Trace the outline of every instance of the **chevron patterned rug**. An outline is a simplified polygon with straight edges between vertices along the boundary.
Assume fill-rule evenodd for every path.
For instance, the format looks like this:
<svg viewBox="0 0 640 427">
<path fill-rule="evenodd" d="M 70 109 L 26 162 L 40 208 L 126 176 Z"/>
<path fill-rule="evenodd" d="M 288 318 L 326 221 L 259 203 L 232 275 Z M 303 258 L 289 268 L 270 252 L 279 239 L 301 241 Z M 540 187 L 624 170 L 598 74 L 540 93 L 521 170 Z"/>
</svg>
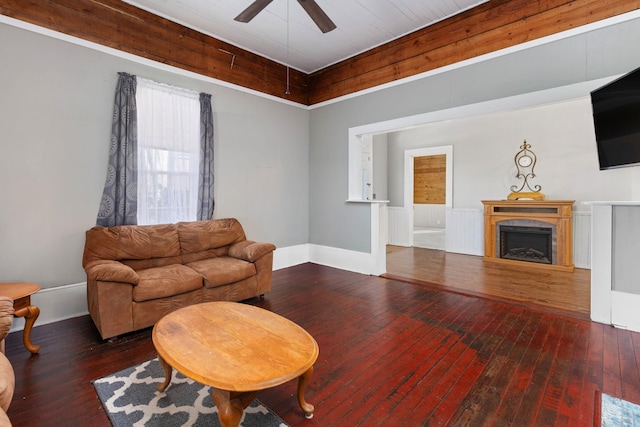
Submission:
<svg viewBox="0 0 640 427">
<path fill-rule="evenodd" d="M 640 406 L 624 400 L 610 396 L 606 394 L 602 393 L 601 408 L 601 427 L 640 426 Z"/>
<path fill-rule="evenodd" d="M 185 377 L 174 370 L 170 386 L 163 392 L 158 392 L 155 388 L 164 381 L 164 372 L 157 358 L 96 380 L 93 384 L 111 422 L 115 427 L 136 426 L 219 426 L 217 410 L 211 398 L 211 388 Z M 246 427 L 288 427 L 283 421 L 256 399 L 245 410 L 240 425 Z"/>
</svg>

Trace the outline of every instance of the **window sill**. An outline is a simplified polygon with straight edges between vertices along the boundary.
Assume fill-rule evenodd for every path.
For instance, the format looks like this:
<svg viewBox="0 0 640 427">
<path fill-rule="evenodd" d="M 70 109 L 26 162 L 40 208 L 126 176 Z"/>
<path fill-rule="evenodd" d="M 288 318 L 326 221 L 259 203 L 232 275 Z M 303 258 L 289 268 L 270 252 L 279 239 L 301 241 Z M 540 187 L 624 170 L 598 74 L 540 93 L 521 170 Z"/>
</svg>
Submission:
<svg viewBox="0 0 640 427">
<path fill-rule="evenodd" d="M 385 204 L 389 203 L 389 200 L 381 200 L 375 199 L 371 200 L 355 199 L 347 199 L 346 202 L 349 203 L 359 203 L 378 204 Z"/>
</svg>

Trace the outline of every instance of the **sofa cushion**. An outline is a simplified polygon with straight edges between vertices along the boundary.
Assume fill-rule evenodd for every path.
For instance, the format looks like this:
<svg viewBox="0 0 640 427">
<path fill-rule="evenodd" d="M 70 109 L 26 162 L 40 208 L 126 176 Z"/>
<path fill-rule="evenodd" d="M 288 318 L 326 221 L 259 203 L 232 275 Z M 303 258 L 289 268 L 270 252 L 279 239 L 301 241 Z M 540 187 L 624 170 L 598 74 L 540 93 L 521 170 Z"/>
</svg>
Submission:
<svg viewBox="0 0 640 427">
<path fill-rule="evenodd" d="M 136 270 L 173 264 L 181 262 L 179 237 L 176 226 L 172 224 L 163 224 L 159 225 L 120 226 L 108 227 L 94 227 L 86 232 L 85 250 L 83 257 L 83 267 L 96 260 L 112 260 L 121 261 Z"/>
<path fill-rule="evenodd" d="M 256 269 L 254 264 L 231 257 L 224 256 L 192 262 L 186 265 L 199 273 L 204 277 L 204 287 L 213 287 L 230 284 L 250 277 L 256 275 Z"/>
<path fill-rule="evenodd" d="M 243 228 L 237 220 L 232 218 L 191 222 L 181 222 L 176 225 L 179 236 L 182 258 L 184 264 L 209 258 L 214 257 L 227 255 L 229 245 L 246 240 L 246 238 Z"/>
<path fill-rule="evenodd" d="M 133 290 L 133 300 L 139 302 L 172 296 L 195 290 L 201 288 L 203 284 L 202 276 L 192 269 L 180 264 L 174 264 L 169 266 L 157 267 L 137 271 L 140 280 Z"/>
</svg>

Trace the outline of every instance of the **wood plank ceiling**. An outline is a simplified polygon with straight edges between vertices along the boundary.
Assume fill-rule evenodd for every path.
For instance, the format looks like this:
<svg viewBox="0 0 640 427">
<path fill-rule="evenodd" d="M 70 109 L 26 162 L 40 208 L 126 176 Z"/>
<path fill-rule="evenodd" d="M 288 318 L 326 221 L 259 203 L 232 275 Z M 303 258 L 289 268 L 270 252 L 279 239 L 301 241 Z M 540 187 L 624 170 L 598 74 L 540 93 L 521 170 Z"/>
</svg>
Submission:
<svg viewBox="0 0 640 427">
<path fill-rule="evenodd" d="M 489 0 L 297 0 L 257 0 L 267 2 L 266 7 L 258 12 L 247 24 L 233 19 L 248 7 L 254 4 L 254 0 L 175 0 L 169 1 L 147 0 L 122 0 L 127 3 L 186 26 L 195 30 L 309 74 L 432 24 L 462 12 Z M 301 6 L 312 1 L 316 3 L 336 26 L 333 30 L 323 33 Z"/>
<path fill-rule="evenodd" d="M 289 76 L 289 94 L 285 93 L 286 86 L 287 66 L 171 21 L 118 0 L 1 0 L 0 14 L 109 47 L 301 104 L 312 105 L 512 46 L 591 23 L 640 8 L 640 0 L 621 0 L 614 2 L 604 2 L 600 0 L 549 0 L 532 2 L 528 0 L 493 0 L 382 45 L 309 74 L 291 68 Z"/>
</svg>

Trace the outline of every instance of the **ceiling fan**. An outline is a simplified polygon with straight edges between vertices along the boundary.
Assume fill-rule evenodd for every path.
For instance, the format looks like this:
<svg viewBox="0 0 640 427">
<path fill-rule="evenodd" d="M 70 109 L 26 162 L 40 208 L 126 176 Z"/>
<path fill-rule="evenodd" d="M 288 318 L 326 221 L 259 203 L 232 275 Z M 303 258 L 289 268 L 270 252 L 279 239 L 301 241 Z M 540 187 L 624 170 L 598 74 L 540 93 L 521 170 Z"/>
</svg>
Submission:
<svg viewBox="0 0 640 427">
<path fill-rule="evenodd" d="M 297 0 L 310 17 L 323 33 L 326 33 L 336 28 L 336 26 L 332 21 L 314 0 Z M 235 18 L 236 21 L 247 23 L 252 20 L 255 16 L 274 0 L 256 0 L 250 5 Z"/>
</svg>

